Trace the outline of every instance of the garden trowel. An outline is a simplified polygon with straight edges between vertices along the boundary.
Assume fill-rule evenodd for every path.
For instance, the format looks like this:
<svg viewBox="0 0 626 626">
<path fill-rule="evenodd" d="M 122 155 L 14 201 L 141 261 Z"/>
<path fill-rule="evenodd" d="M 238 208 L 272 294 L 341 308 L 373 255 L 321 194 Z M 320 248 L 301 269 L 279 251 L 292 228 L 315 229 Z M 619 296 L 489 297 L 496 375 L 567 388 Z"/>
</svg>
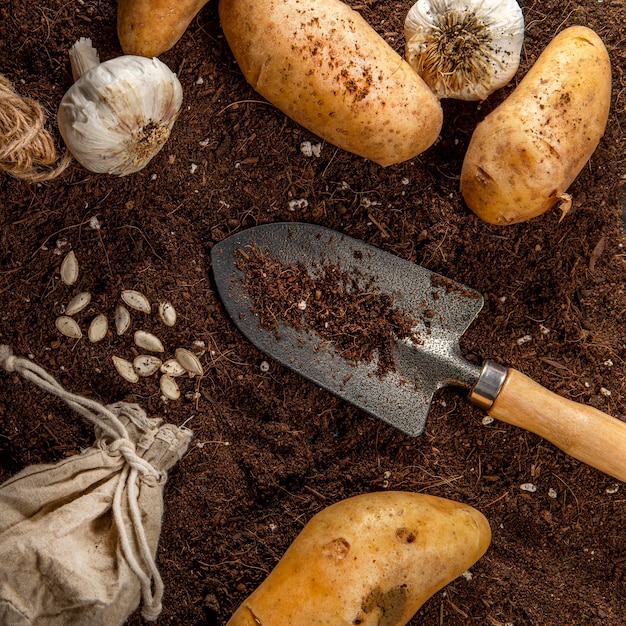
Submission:
<svg viewBox="0 0 626 626">
<path fill-rule="evenodd" d="M 626 423 L 591 407 L 574 402 L 549 391 L 520 372 L 487 359 L 479 365 L 467 360 L 461 353 L 459 339 L 483 307 L 483 298 L 478 292 L 380 249 L 325 227 L 302 223 L 272 223 L 248 229 L 231 236 L 214 246 L 211 253 L 215 281 L 225 307 L 237 327 L 259 349 L 280 363 L 356 406 L 413 436 L 422 434 L 434 392 L 445 386 L 455 386 L 465 390 L 469 401 L 497 419 L 526 429 L 546 439 L 570 455 L 622 481 L 626 481 Z M 332 342 L 321 338 L 315 329 L 278 319 L 274 328 L 261 324 L 246 271 L 246 259 L 252 249 L 259 250 L 278 263 L 307 272 L 315 280 L 326 267 L 340 268 L 343 275 L 351 275 L 357 288 L 390 296 L 394 308 L 415 323 L 410 336 L 396 338 L 393 347 L 393 367 L 381 372 L 376 359 L 357 361 L 345 358 Z"/>
</svg>

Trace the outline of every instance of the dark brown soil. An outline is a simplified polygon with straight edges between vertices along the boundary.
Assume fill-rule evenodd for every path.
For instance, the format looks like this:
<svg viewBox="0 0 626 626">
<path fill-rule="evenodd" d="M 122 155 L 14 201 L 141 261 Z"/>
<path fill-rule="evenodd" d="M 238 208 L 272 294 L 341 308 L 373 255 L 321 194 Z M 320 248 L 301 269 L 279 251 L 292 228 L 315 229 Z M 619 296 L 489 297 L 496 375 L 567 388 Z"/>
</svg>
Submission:
<svg viewBox="0 0 626 626">
<path fill-rule="evenodd" d="M 376 289 L 371 283 L 372 277 L 365 278 L 359 270 L 349 272 L 323 259 L 316 261 L 312 259 L 308 267 L 302 263 L 294 264 L 282 263 L 267 252 L 255 246 L 246 250 L 241 249 L 236 251 L 239 256 L 237 263 L 244 275 L 242 288 L 250 295 L 250 307 L 258 318 L 260 326 L 271 331 L 280 340 L 280 323 L 298 330 L 312 331 L 318 338 L 318 346 L 324 345 L 352 364 L 376 361 L 376 374 L 382 377 L 396 366 L 393 349 L 398 339 L 410 338 L 416 342 L 420 341 L 413 331 L 418 322 L 417 318 L 413 319 L 404 311 L 395 307 L 393 295 Z"/>
<path fill-rule="evenodd" d="M 613 71 L 612 110 L 604 139 L 571 188 L 573 208 L 560 223 L 557 209 L 521 225 L 494 227 L 480 221 L 463 205 L 458 179 L 464 152 L 475 125 L 514 88 L 513 83 L 482 104 L 444 101 L 444 126 L 438 143 L 412 161 L 385 169 L 323 143 L 319 157 L 303 155 L 300 143 L 321 141 L 268 104 L 245 83 L 224 40 L 215 0 L 206 5 L 178 44 L 160 58 L 179 74 L 185 96 L 183 111 L 164 149 L 143 172 L 122 179 L 92 174 L 75 164 L 53 183 L 29 184 L 0 173 L 0 341 L 45 367 L 69 389 L 107 403 L 125 399 L 141 403 L 150 413 L 195 430 L 193 446 L 170 475 L 158 563 L 166 587 L 161 624 L 223 625 L 237 606 L 265 577 L 307 520 L 325 506 L 352 495 L 385 488 L 434 494 L 470 504 L 487 515 L 494 535 L 488 552 L 472 569 L 472 579 L 460 578 L 425 603 L 410 625 L 626 625 L 626 486 L 573 459 L 531 433 L 495 422 L 484 426 L 482 413 L 451 388 L 437 394 L 423 436 L 412 439 L 274 364 L 260 368 L 265 358 L 238 333 L 221 306 L 211 279 L 210 247 L 233 232 L 259 223 L 296 220 L 319 223 L 364 240 L 481 291 L 486 306 L 462 339 L 463 353 L 476 360 L 487 357 L 515 367 L 557 393 L 622 418 L 626 415 L 626 257 L 623 227 L 626 128 L 626 3 L 622 0 L 567 2 L 521 2 L 528 27 L 518 82 L 556 32 L 575 23 L 590 26 L 602 37 L 611 55 Z M 78 37 L 91 36 L 103 60 L 121 54 L 115 30 L 115 2 L 5 1 L 0 6 L 0 71 L 24 94 L 46 106 L 53 134 L 55 110 L 71 81 L 67 52 Z M 83 328 L 96 313 L 112 314 L 122 288 L 140 289 L 153 301 L 172 300 L 180 317 L 175 327 L 167 330 L 149 315 L 133 324 L 158 333 L 170 354 L 179 346 L 198 350 L 207 375 L 183 382 L 183 400 L 163 403 L 155 377 L 133 385 L 122 380 L 111 366 L 111 355 L 132 356 L 132 337 L 111 334 L 100 344 L 65 339 L 55 330 L 54 319 L 77 289 L 92 291 L 92 303 L 78 318 Z M 79 416 L 15 376 L 0 375 L 0 481 L 32 463 L 51 462 L 79 452 L 93 440 L 91 429 Z M 402 23 L 412 2 L 350 1 L 396 50 L 403 51 Z M 82 267 L 77 285 L 68 288 L 59 281 L 60 260 L 73 249 Z M 534 483 L 535 493 L 519 489 L 523 483 Z M 144 623 L 137 612 L 128 623 Z"/>
</svg>

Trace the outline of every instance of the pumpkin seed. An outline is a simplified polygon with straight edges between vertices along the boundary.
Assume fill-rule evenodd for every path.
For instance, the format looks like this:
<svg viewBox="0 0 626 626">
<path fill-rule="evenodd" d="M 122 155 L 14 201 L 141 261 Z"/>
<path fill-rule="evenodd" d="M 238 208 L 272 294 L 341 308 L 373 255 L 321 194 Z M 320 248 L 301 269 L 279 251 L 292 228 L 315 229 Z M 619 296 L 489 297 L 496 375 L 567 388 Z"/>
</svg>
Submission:
<svg viewBox="0 0 626 626">
<path fill-rule="evenodd" d="M 203 368 L 198 358 L 189 350 L 182 348 L 178 348 L 175 352 L 175 358 L 191 376 L 203 376 Z"/>
<path fill-rule="evenodd" d="M 158 371 L 162 363 L 161 359 L 152 355 L 138 355 L 133 361 L 133 367 L 135 371 L 139 376 L 146 377 L 150 376 Z"/>
<path fill-rule="evenodd" d="M 65 314 L 71 316 L 76 314 L 83 310 L 88 306 L 91 301 L 91 293 L 84 291 L 76 295 L 70 300 L 65 308 Z"/>
<path fill-rule="evenodd" d="M 65 336 L 71 338 L 79 339 L 83 336 L 79 326 L 76 321 L 72 318 L 66 315 L 62 315 L 57 318 L 55 322 L 56 328 Z"/>
<path fill-rule="evenodd" d="M 172 400 L 178 400 L 180 397 L 180 390 L 176 382 L 167 374 L 163 374 L 160 378 L 160 389 L 164 396 Z"/>
<path fill-rule="evenodd" d="M 134 290 L 124 290 L 121 294 L 122 299 L 130 308 L 146 313 L 151 313 L 151 306 L 149 301 L 146 296 L 139 292 Z"/>
<path fill-rule="evenodd" d="M 137 330 L 134 335 L 134 342 L 139 347 L 152 352 L 164 352 L 164 347 L 160 339 L 151 333 L 141 330 Z"/>
<path fill-rule="evenodd" d="M 60 270 L 60 274 L 62 282 L 67 285 L 72 285 L 77 281 L 79 273 L 79 266 L 74 251 L 70 251 L 64 258 Z"/>
<path fill-rule="evenodd" d="M 161 302 L 159 305 L 159 315 L 163 323 L 167 326 L 171 327 L 175 325 L 177 315 L 175 310 L 173 306 L 170 302 Z"/>
<path fill-rule="evenodd" d="M 120 303 L 116 306 L 115 313 L 114 317 L 116 330 L 118 335 L 123 335 L 127 331 L 130 326 L 131 322 L 130 314 L 128 310 L 124 305 Z"/>
<path fill-rule="evenodd" d="M 98 314 L 92 321 L 90 325 L 88 330 L 88 334 L 89 340 L 93 343 L 100 341 L 105 337 L 108 331 L 108 322 L 106 316 L 103 314 Z"/>
<path fill-rule="evenodd" d="M 111 356 L 112 360 L 115 367 L 117 371 L 123 378 L 129 382 L 134 383 L 138 382 L 139 377 L 133 366 L 133 364 L 125 359 L 115 356 Z"/>
<path fill-rule="evenodd" d="M 175 359 L 170 359 L 161 364 L 160 370 L 162 373 L 167 374 L 171 377 L 176 377 L 181 376 L 187 373 L 187 370 Z"/>
</svg>

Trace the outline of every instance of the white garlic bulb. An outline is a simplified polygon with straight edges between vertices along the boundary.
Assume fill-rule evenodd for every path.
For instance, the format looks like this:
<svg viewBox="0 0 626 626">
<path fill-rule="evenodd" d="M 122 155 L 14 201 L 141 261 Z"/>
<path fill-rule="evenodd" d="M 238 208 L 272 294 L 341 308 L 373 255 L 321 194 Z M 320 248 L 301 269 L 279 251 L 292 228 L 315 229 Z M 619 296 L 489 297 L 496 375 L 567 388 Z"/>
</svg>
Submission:
<svg viewBox="0 0 626 626">
<path fill-rule="evenodd" d="M 439 98 L 453 98 L 465 100 L 483 100 L 494 91 L 504 86 L 511 80 L 518 68 L 524 35 L 524 20 L 521 8 L 515 0 L 419 0 L 408 12 L 405 22 L 406 59 Z"/>
<path fill-rule="evenodd" d="M 182 87 L 176 75 L 159 59 L 125 55 L 101 63 L 90 39 L 81 38 L 69 51 L 75 82 L 62 99 L 58 113 L 59 130 L 70 152 L 82 166 L 91 171 L 122 176 L 142 170 L 165 144 L 182 105 Z"/>
</svg>

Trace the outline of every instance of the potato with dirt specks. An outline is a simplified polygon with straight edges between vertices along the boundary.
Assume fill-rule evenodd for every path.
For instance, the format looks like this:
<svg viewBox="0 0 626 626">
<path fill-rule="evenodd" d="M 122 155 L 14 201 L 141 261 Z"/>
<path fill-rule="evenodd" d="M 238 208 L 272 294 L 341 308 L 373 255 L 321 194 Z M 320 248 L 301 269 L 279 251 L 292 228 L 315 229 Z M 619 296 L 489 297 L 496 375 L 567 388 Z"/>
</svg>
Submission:
<svg viewBox="0 0 626 626">
<path fill-rule="evenodd" d="M 486 517 L 472 507 L 439 497 L 400 491 L 388 491 L 360 495 L 341 501 L 322 510 L 308 522 L 267 578 L 240 606 L 226 626 L 341 626 L 368 625 L 404 626 L 429 597 L 464 572 L 484 554 L 492 537 Z"/>
<path fill-rule="evenodd" d="M 219 0 L 219 14 L 224 34 L 244 76 L 254 89 L 295 121 L 331 144 L 385 166 L 406 161 L 426 150 L 439 136 L 443 115 L 439 102 L 423 80 L 368 24 L 358 13 L 339 0 Z"/>
<path fill-rule="evenodd" d="M 483 220 L 495 224 L 510 224 L 525 221 L 542 214 L 561 200 L 566 213 L 571 198 L 565 193 L 594 151 L 605 131 L 611 100 L 611 73 L 610 60 L 605 46 L 596 33 L 587 27 L 574 26 L 564 30 L 552 40 L 513 92 L 476 127 L 467 150 L 461 172 L 461 192 L 468 207 Z"/>
</svg>

